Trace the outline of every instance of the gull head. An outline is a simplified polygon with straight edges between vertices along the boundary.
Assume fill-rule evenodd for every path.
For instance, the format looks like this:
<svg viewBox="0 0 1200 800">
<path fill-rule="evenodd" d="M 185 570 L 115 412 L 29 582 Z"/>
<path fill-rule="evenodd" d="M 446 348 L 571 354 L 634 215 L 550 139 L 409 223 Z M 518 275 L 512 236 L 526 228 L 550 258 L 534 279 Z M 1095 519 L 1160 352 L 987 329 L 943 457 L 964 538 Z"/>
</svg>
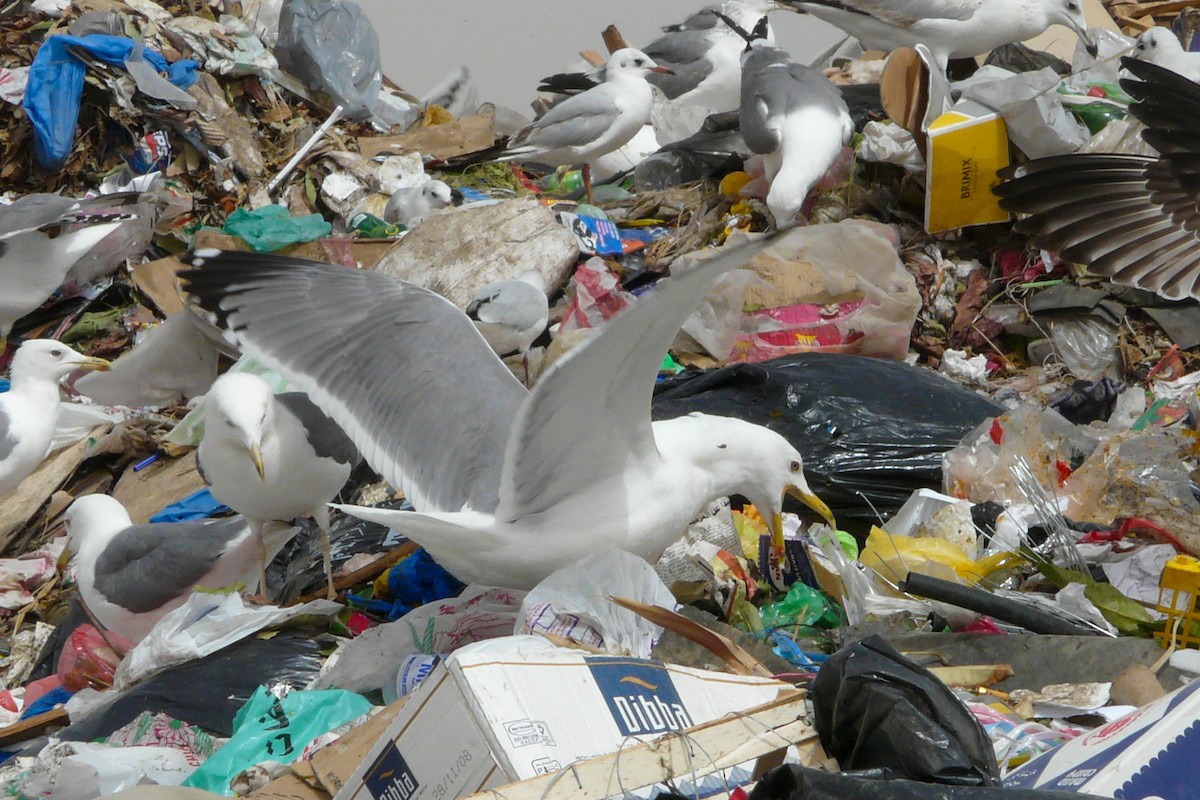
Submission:
<svg viewBox="0 0 1200 800">
<path fill-rule="evenodd" d="M 783 10 L 795 13 L 800 13 L 800 9 L 782 0 L 727 0 L 720 6 L 720 13 L 736 20 L 743 28 L 749 28 L 755 21 L 771 12 Z"/>
<path fill-rule="evenodd" d="M 422 196 L 426 198 L 432 208 L 437 209 L 452 205 L 457 206 L 461 205 L 463 198 L 462 193 L 440 180 L 430 180 L 421 189 Z"/>
<path fill-rule="evenodd" d="M 692 414 L 688 418 L 704 424 L 710 434 L 704 438 L 712 447 L 703 460 L 715 476 L 718 490 L 726 494 L 740 494 L 756 506 L 770 528 L 774 547 L 780 555 L 783 550 L 782 508 L 784 497 L 790 495 L 814 511 L 836 529 L 836 522 L 828 506 L 813 493 L 806 481 L 801 454 L 781 435 L 763 426 L 731 418 Z"/>
<path fill-rule="evenodd" d="M 47 339 L 32 339 L 22 343 L 13 358 L 11 374 L 14 382 L 19 382 L 27 378 L 57 381 L 77 369 L 90 370 L 110 370 L 112 365 L 107 360 L 83 355 L 61 342 Z"/>
<path fill-rule="evenodd" d="M 1047 18 L 1047 24 L 1061 24 L 1074 30 L 1085 46 L 1087 53 L 1094 58 L 1098 53 L 1098 45 L 1095 39 L 1089 31 L 1083 8 L 1083 0 L 1045 0 L 1043 5 Z"/>
<path fill-rule="evenodd" d="M 626 75 L 643 77 L 650 73 L 674 74 L 671 70 L 660 66 L 644 53 L 634 48 L 624 48 L 613 53 L 606 62 L 605 69 L 607 76 Z"/>
<path fill-rule="evenodd" d="M 1183 52 L 1182 44 L 1170 29 L 1160 26 L 1150 28 L 1137 37 L 1131 56 L 1140 60 L 1152 62 L 1158 57 L 1170 54 Z"/>
<path fill-rule="evenodd" d="M 262 458 L 262 443 L 267 431 L 271 430 L 274 422 L 274 395 L 269 385 L 260 377 L 248 373 L 236 372 L 223 375 L 214 382 L 207 396 L 206 426 L 211 425 L 224 431 L 225 435 L 233 437 L 243 447 L 261 479 L 265 481 L 265 470 Z"/>
<path fill-rule="evenodd" d="M 132 524 L 126 509 L 119 501 L 109 495 L 93 494 L 77 498 L 66 510 L 63 519 L 67 534 L 66 544 L 57 561 L 60 571 L 64 571 L 72 558 L 90 544 L 101 546 L 114 534 Z"/>
</svg>

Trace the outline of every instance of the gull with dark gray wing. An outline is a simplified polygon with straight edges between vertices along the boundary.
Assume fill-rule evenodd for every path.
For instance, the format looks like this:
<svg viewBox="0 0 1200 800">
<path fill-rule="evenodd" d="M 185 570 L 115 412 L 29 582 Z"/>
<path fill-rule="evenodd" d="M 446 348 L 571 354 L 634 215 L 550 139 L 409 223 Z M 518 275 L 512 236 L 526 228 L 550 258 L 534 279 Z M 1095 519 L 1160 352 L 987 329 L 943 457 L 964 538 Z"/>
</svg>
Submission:
<svg viewBox="0 0 1200 800">
<path fill-rule="evenodd" d="M 251 585 L 257 578 L 258 568 L 255 556 L 259 540 L 244 518 L 236 516 L 221 519 L 135 525 L 120 502 L 111 496 L 96 494 L 77 498 L 66 511 L 67 545 L 62 562 L 75 558 L 77 586 L 84 604 L 104 627 L 138 643 L 164 615 L 185 602 L 195 587 L 217 589 Z M 272 529 L 286 540 L 296 533 L 294 528 Z"/>
<path fill-rule="evenodd" d="M 358 459 L 357 449 L 344 431 L 301 392 L 274 394 L 264 378 L 244 372 L 229 372 L 217 379 L 205 399 L 205 431 L 197 452 L 197 465 L 215 498 L 246 517 L 262 546 L 257 557 L 262 592 L 266 593 L 265 568 L 287 541 L 276 538 L 271 548 L 262 534 L 268 521 L 290 521 L 302 515 L 312 515 L 318 526 L 329 599 L 334 597 L 329 536 L 330 522 L 327 505 L 347 482 Z"/>
</svg>

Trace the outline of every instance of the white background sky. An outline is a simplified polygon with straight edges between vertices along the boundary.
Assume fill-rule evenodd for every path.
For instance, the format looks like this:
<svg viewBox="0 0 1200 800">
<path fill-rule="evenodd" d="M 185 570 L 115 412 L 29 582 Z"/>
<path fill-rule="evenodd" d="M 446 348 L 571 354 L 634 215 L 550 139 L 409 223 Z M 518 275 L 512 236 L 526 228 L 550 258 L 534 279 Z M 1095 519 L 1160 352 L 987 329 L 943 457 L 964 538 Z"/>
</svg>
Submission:
<svg viewBox="0 0 1200 800">
<path fill-rule="evenodd" d="M 605 54 L 600 32 L 613 23 L 633 46 L 648 44 L 659 32 L 660 26 L 676 22 L 714 0 L 474 0 L 358 0 L 379 34 L 384 73 L 412 94 L 422 95 L 460 65 L 467 65 L 481 101 L 491 101 L 528 115 L 538 79 L 571 66 L 580 50 L 591 49 Z M 804 64 L 841 38 L 838 31 L 815 18 L 777 11 L 771 17 L 779 42 Z"/>
</svg>

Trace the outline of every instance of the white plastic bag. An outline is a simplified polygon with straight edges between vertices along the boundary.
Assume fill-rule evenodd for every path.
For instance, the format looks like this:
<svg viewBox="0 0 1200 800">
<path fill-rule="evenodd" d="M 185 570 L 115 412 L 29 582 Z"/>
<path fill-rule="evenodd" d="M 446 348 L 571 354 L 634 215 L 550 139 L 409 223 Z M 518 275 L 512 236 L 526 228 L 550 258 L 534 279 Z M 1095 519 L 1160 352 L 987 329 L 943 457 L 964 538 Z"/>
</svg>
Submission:
<svg viewBox="0 0 1200 800">
<path fill-rule="evenodd" d="M 523 602 L 514 634 L 547 633 L 559 636 L 618 655 L 648 658 L 655 643 L 663 631 L 660 627 L 610 601 L 609 597 L 619 597 L 674 610 L 677 605 L 673 596 L 650 564 L 639 557 L 625 551 L 609 548 L 594 552 L 572 565 L 556 571 L 532 589 Z"/>
</svg>

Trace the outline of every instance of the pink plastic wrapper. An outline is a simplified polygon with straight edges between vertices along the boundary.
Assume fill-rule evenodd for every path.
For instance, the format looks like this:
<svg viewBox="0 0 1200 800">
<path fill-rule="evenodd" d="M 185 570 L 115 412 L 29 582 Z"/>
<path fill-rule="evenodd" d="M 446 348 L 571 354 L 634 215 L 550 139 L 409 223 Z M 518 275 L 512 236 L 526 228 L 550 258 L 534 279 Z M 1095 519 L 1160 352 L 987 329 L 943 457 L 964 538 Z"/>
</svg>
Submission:
<svg viewBox="0 0 1200 800">
<path fill-rule="evenodd" d="M 634 296 L 622 289 L 618 278 L 601 258 L 594 257 L 578 267 L 574 276 L 575 296 L 566 313 L 560 327 L 561 331 L 598 327 L 625 309 L 634 300 Z"/>
</svg>

